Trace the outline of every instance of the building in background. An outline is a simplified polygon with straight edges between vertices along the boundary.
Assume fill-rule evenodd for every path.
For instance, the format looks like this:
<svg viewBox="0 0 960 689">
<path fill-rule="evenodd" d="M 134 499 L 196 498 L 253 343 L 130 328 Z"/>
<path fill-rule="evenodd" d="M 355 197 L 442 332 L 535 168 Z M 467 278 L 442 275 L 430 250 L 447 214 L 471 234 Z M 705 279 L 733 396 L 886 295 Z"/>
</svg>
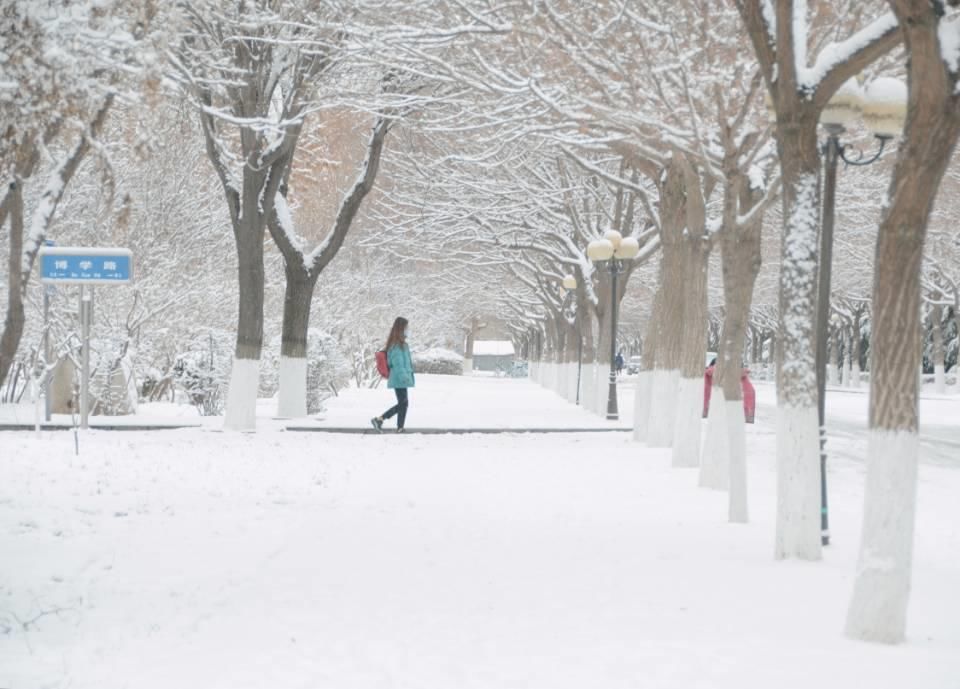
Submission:
<svg viewBox="0 0 960 689">
<path fill-rule="evenodd" d="M 474 340 L 473 345 L 473 370 L 485 371 L 508 370 L 512 364 L 515 354 L 512 342 L 508 340 Z"/>
</svg>

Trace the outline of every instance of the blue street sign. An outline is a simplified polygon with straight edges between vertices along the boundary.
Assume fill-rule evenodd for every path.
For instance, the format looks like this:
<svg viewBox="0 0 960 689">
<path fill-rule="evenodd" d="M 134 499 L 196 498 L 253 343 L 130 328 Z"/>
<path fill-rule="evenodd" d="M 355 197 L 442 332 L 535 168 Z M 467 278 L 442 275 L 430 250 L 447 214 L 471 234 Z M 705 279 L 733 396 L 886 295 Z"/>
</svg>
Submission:
<svg viewBox="0 0 960 689">
<path fill-rule="evenodd" d="M 45 284 L 45 295 L 49 298 L 55 297 L 57 288 L 54 284 Z M 53 247 L 56 245 L 56 241 L 52 239 L 48 238 L 44 240 L 44 247 Z"/>
<path fill-rule="evenodd" d="M 132 280 L 132 253 L 127 249 L 111 248 L 47 247 L 40 249 L 40 278 L 43 283 L 76 284 L 123 284 Z"/>
</svg>

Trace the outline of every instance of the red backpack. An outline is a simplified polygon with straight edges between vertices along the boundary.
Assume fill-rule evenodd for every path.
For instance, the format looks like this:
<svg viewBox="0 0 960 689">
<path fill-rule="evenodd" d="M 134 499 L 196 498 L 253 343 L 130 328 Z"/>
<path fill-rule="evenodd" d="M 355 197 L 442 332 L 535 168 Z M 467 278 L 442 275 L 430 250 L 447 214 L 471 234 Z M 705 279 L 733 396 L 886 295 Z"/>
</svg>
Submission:
<svg viewBox="0 0 960 689">
<path fill-rule="evenodd" d="M 377 371 L 383 378 L 388 378 L 390 374 L 390 370 L 387 358 L 387 355 L 386 351 L 381 350 L 376 352 L 375 357 Z"/>
</svg>

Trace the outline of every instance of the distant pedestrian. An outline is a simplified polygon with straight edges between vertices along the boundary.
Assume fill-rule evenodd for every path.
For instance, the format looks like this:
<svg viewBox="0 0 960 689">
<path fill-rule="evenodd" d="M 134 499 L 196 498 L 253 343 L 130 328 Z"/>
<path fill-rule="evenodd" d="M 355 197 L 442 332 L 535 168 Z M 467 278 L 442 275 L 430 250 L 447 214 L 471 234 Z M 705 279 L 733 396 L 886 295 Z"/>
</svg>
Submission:
<svg viewBox="0 0 960 689">
<path fill-rule="evenodd" d="M 624 366 L 624 359 L 621 352 L 617 352 L 615 359 L 615 363 L 616 369 L 618 375 L 622 373 L 622 370 Z"/>
<path fill-rule="evenodd" d="M 409 404 L 408 389 L 415 387 L 415 379 L 412 360 L 407 342 L 409 334 L 407 318 L 397 317 L 391 329 L 384 349 L 389 369 L 389 373 L 387 387 L 394 390 L 398 403 L 382 414 L 371 419 L 371 423 L 378 432 L 382 432 L 383 421 L 397 415 L 397 433 L 404 432 L 406 416 Z"/>
</svg>

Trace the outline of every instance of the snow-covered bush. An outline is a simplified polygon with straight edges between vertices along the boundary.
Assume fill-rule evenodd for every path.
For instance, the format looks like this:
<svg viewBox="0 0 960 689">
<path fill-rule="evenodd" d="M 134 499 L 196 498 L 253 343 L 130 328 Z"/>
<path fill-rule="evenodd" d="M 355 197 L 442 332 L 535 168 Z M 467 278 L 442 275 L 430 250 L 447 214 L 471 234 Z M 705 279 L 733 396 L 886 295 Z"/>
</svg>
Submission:
<svg viewBox="0 0 960 689">
<path fill-rule="evenodd" d="M 327 332 L 314 328 L 309 328 L 307 335 L 307 413 L 315 413 L 321 410 L 323 400 L 335 395 L 336 391 L 347 384 L 353 372 L 353 367 L 349 357 L 345 356 L 341 350 L 336 339 Z M 261 371 L 259 392 L 261 396 L 272 397 L 277 393 L 279 386 L 279 368 L 281 345 L 281 336 L 276 336 L 264 349 L 261 359 Z"/>
<path fill-rule="evenodd" d="M 184 396 L 205 416 L 217 415 L 223 412 L 224 396 L 231 366 L 235 335 L 227 331 L 211 328 L 198 329 L 178 353 L 170 370 L 159 380 L 148 379 L 144 381 L 143 391 L 145 397 L 156 400 L 164 387 L 173 386 L 176 397 Z"/>
<path fill-rule="evenodd" d="M 463 369 L 463 357 L 455 352 L 444 348 L 435 347 L 424 350 L 412 352 L 415 373 L 449 375 L 462 375 Z"/>
</svg>

